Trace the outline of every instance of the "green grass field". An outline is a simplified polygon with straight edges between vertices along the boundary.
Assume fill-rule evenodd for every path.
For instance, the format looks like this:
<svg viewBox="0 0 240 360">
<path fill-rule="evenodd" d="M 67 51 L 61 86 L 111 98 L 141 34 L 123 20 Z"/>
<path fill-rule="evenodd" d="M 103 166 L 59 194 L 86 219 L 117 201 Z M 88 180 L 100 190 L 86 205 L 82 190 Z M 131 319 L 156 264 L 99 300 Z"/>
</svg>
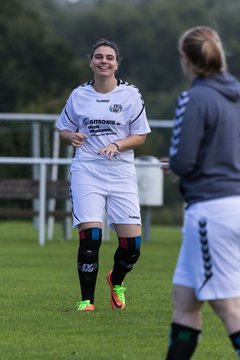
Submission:
<svg viewBox="0 0 240 360">
<path fill-rule="evenodd" d="M 105 278 L 112 265 L 112 260 L 117 242 L 112 232 L 110 241 L 105 241 L 101 247 L 99 275 L 97 284 L 95 305 L 96 309 L 94 313 L 76 312 L 75 303 L 80 300 L 76 261 L 78 241 L 75 231 L 73 240 L 63 240 L 60 228 L 56 232 L 54 240 L 41 247 L 37 244 L 37 234 L 31 223 L 17 222 L 1 222 L 0 230 L 0 360 L 76 360 L 164 360 L 168 341 L 169 326 L 171 319 L 171 279 L 181 239 L 181 230 L 177 227 L 151 227 L 151 241 L 143 243 L 141 259 L 126 279 L 126 309 L 120 312 L 114 311 L 110 308 L 108 287 Z M 213 314 L 206 303 L 204 309 L 203 336 L 193 359 L 198 360 L 226 360 L 235 359 L 235 355 L 221 323 Z"/>
</svg>

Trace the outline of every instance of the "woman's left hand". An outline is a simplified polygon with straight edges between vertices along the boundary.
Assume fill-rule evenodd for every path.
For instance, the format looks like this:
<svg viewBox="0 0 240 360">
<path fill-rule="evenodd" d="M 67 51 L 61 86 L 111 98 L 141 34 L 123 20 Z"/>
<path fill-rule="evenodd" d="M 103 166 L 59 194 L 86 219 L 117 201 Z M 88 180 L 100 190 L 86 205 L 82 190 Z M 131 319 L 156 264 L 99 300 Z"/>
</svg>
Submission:
<svg viewBox="0 0 240 360">
<path fill-rule="evenodd" d="M 107 158 L 111 160 L 113 157 L 114 156 L 118 155 L 119 154 L 120 154 L 116 145 L 112 143 L 110 143 L 110 144 L 103 148 L 99 150 L 98 154 L 105 154 Z"/>
</svg>

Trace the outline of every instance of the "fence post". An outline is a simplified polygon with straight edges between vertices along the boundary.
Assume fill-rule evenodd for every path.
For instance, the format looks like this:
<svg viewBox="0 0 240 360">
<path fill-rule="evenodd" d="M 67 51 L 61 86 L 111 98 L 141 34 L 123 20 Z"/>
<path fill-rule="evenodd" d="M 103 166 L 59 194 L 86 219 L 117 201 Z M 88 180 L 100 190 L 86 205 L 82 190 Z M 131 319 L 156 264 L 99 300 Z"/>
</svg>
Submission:
<svg viewBox="0 0 240 360">
<path fill-rule="evenodd" d="M 47 167 L 46 163 L 41 163 L 40 166 L 40 173 L 39 192 L 39 245 L 41 245 L 41 246 L 45 244 L 45 237 L 46 217 L 46 171 L 46 167 Z"/>
</svg>

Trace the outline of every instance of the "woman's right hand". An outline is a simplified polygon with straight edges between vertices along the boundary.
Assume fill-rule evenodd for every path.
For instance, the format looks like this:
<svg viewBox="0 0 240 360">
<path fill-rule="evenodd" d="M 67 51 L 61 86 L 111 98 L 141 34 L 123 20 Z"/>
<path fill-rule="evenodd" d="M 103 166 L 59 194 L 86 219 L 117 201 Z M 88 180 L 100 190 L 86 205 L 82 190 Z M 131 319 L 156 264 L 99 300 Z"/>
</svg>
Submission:
<svg viewBox="0 0 240 360">
<path fill-rule="evenodd" d="M 71 144 L 76 147 L 78 147 L 84 144 L 85 143 L 85 139 L 87 139 L 87 136 L 85 134 L 77 133 L 72 133 L 73 135 L 72 134 Z"/>
<path fill-rule="evenodd" d="M 64 142 L 69 145 L 71 145 L 75 147 L 78 147 L 84 144 L 86 139 L 87 139 L 87 135 L 80 133 L 75 133 L 68 130 L 63 130 L 59 132 L 60 139 Z"/>
<path fill-rule="evenodd" d="M 162 170 L 165 176 L 166 175 L 171 175 L 172 184 L 173 183 L 178 183 L 179 181 L 179 177 L 174 173 L 172 171 L 169 166 L 169 159 L 168 157 L 164 157 L 159 159 L 161 163 L 161 165 L 160 165 Z"/>
</svg>

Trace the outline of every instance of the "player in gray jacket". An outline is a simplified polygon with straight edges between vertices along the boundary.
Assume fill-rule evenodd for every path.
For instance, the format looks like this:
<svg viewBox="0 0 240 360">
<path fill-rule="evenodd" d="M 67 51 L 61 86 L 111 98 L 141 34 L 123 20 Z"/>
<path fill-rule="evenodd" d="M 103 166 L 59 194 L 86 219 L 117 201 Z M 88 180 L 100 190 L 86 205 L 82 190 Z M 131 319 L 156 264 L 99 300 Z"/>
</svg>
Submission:
<svg viewBox="0 0 240 360">
<path fill-rule="evenodd" d="M 187 91 L 183 91 L 178 100 L 176 110 L 176 118 L 173 130 L 170 151 L 170 170 L 180 177 L 180 190 L 186 204 L 183 229 L 183 240 L 173 279 L 173 311 L 170 340 L 166 360 L 185 360 L 190 359 L 196 348 L 202 325 L 202 306 L 204 301 L 208 301 L 213 310 L 222 321 L 238 356 L 240 357 L 240 83 L 227 72 L 226 60 L 219 35 L 211 28 L 200 26 L 186 31 L 180 38 L 179 46 L 180 60 L 183 71 L 193 86 Z"/>
</svg>

